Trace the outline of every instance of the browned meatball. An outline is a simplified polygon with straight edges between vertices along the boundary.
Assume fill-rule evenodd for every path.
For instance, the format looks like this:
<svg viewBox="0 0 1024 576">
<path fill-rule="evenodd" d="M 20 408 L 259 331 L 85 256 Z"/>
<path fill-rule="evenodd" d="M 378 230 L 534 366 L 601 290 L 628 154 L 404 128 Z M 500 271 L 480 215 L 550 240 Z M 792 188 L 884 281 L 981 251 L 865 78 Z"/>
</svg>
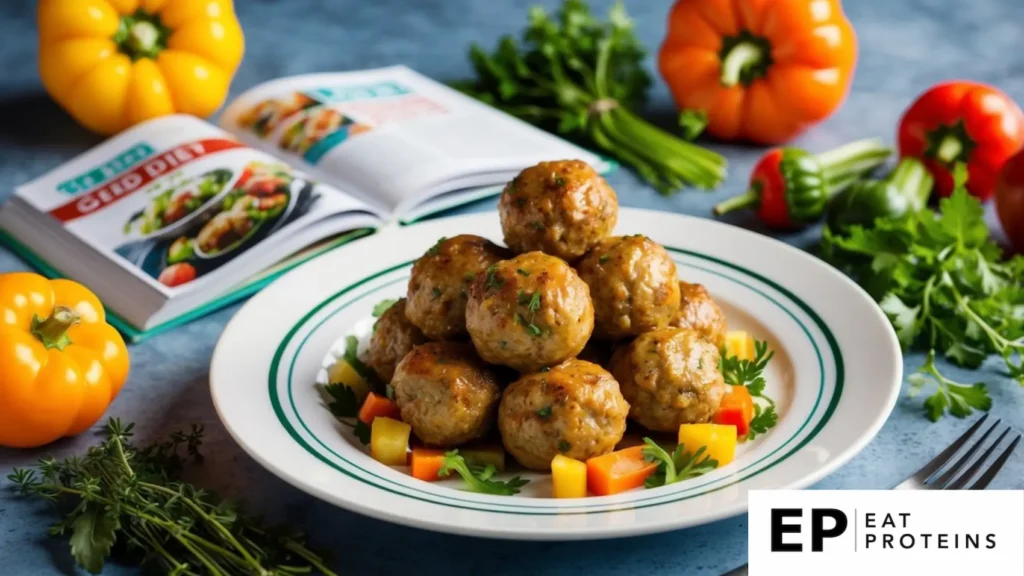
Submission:
<svg viewBox="0 0 1024 576">
<path fill-rule="evenodd" d="M 681 424 L 708 422 L 718 407 L 727 387 L 719 370 L 720 350 L 694 330 L 671 328 L 641 334 L 632 343 L 617 350 L 611 362 L 610 369 L 620 384 L 623 395 L 630 404 L 630 416 L 641 425 L 653 431 L 675 432 Z"/>
<path fill-rule="evenodd" d="M 506 389 L 499 408 L 498 425 L 506 450 L 524 467 L 539 470 L 548 470 L 552 459 L 560 453 L 580 461 L 612 451 L 624 435 L 629 407 L 612 375 L 596 364 L 575 359 L 571 359 L 546 371 L 523 376 Z"/>
<path fill-rule="evenodd" d="M 595 309 L 595 335 L 602 338 L 613 339 L 636 335 L 654 329 L 665 327 L 679 307 L 680 297 L 676 265 L 663 247 L 642 235 L 609 238 L 596 245 L 577 265 L 578 274 L 589 285 Z"/>
<path fill-rule="evenodd" d="M 413 266 L 407 292 L 406 317 L 430 339 L 435 340 L 457 338 L 466 334 L 465 320 L 466 288 L 476 273 L 511 255 L 508 251 L 479 236 L 471 235 L 461 235 L 451 238 L 443 238 L 426 252 Z"/>
<path fill-rule="evenodd" d="M 391 383 L 402 420 L 411 426 L 415 436 L 428 445 L 447 447 L 461 444 L 482 436 L 492 427 L 501 392 L 496 376 L 477 356 L 469 343 L 433 342 L 416 346 L 399 363 Z"/>
<path fill-rule="evenodd" d="M 704 286 L 680 281 L 681 304 L 679 309 L 670 322 L 670 326 L 693 329 L 721 349 L 725 346 L 727 323 L 725 315 Z"/>
<path fill-rule="evenodd" d="M 581 160 L 565 160 L 550 162 L 542 162 L 524 170 L 505 187 L 499 201 L 499 212 L 505 243 L 515 252 L 541 251 L 571 261 L 583 255 L 593 246 L 611 233 L 617 223 L 618 205 L 615 192 L 591 166 Z"/>
<path fill-rule="evenodd" d="M 394 374 L 395 367 L 412 348 L 427 341 L 422 332 L 406 318 L 406 299 L 402 298 L 397 301 L 382 314 L 375 324 L 367 354 L 367 362 L 381 380 L 386 383 L 390 382 Z"/>
<path fill-rule="evenodd" d="M 587 286 L 563 260 L 538 252 L 529 252 L 491 266 L 472 283 L 466 310 L 466 325 L 473 343 L 481 357 L 488 362 L 507 366 L 522 372 L 530 372 L 575 356 L 583 349 L 593 330 L 594 312 Z"/>
</svg>

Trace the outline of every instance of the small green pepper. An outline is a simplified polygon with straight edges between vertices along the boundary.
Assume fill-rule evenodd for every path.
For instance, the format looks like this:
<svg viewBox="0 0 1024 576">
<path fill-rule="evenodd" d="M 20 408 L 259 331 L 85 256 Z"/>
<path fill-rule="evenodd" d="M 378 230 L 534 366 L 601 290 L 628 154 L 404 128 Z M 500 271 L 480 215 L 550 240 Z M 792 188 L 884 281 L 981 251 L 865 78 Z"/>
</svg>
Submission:
<svg viewBox="0 0 1024 576">
<path fill-rule="evenodd" d="M 910 212 L 915 212 L 925 208 L 933 187 L 934 179 L 926 168 L 920 161 L 909 157 L 903 159 L 886 179 L 869 179 L 858 182 L 835 197 L 827 210 L 827 222 L 831 231 L 837 233 L 844 233 L 853 225 L 870 226 L 879 218 L 896 219 Z"/>
</svg>

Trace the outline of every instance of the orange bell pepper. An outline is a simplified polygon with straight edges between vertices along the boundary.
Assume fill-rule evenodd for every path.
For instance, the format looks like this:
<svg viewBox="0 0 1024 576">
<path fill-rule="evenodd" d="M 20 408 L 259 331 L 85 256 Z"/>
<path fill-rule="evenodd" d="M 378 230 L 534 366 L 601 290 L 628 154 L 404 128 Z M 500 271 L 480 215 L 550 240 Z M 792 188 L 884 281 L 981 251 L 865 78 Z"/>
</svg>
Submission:
<svg viewBox="0 0 1024 576">
<path fill-rule="evenodd" d="M 63 437 L 77 435 L 97 422 L 126 381 L 129 370 L 129 357 L 124 341 L 118 332 L 105 322 L 105 311 L 98 299 L 82 285 L 68 280 L 50 280 L 32 273 L 0 273 L 0 446 L 24 448 L 42 446 Z"/>
<path fill-rule="evenodd" d="M 39 71 L 44 86 L 53 99 L 84 127 L 108 136 L 147 119 L 178 112 L 203 117 L 209 116 L 223 103 L 233 76 L 242 59 L 244 40 L 231 0 L 40 0 L 37 11 L 39 34 Z"/>
<path fill-rule="evenodd" d="M 658 467 L 657 463 L 646 461 L 642 451 L 644 446 L 634 446 L 591 458 L 586 461 L 587 471 L 587 488 L 596 495 L 608 495 L 615 494 L 643 486 L 645 481 Z"/>
<path fill-rule="evenodd" d="M 751 422 L 754 416 L 755 411 L 753 398 L 747 388 L 741 385 L 733 385 L 723 397 L 718 409 L 713 417 L 713 422 L 717 424 L 736 426 L 738 436 L 745 436 L 749 431 Z"/>
<path fill-rule="evenodd" d="M 659 53 L 659 68 L 680 110 L 706 113 L 708 121 L 707 132 L 721 139 L 738 139 L 770 144 L 788 141 L 808 127 L 828 117 L 844 100 L 852 80 L 857 57 L 857 39 L 853 28 L 843 12 L 839 0 L 793 0 L 781 1 L 745 0 L 677 0 L 669 16 L 667 37 Z"/>
</svg>

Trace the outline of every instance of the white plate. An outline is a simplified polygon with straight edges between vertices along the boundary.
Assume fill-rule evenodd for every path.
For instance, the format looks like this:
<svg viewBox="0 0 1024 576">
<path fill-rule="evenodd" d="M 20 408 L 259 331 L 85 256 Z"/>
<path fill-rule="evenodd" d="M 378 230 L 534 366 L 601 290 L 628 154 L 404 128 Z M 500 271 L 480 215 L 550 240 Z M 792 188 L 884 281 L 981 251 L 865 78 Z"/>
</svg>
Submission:
<svg viewBox="0 0 1024 576">
<path fill-rule="evenodd" d="M 643 233 L 666 246 L 676 261 L 681 279 L 704 284 L 726 312 L 731 329 L 746 329 L 775 349 L 766 391 L 779 402 L 779 424 L 768 433 L 741 446 L 735 462 L 695 479 L 655 489 L 640 489 L 612 496 L 565 500 L 549 499 L 550 481 L 544 474 L 525 474 L 533 481 L 515 498 L 464 492 L 456 479 L 435 484 L 412 479 L 404 469 L 384 466 L 370 458 L 365 448 L 324 408 L 314 384 L 324 378 L 323 368 L 345 334 L 365 335 L 372 324 L 371 308 L 380 300 L 403 295 L 412 262 L 441 237 L 470 232 L 500 242 L 501 233 L 496 213 L 469 215 L 383 231 L 333 251 L 298 268 L 259 293 L 229 322 L 214 352 L 210 387 L 220 418 L 238 443 L 267 469 L 298 488 L 328 502 L 383 520 L 444 532 L 514 539 L 570 540 L 627 536 L 694 526 L 745 512 L 750 489 L 806 488 L 856 455 L 876 435 L 896 401 L 902 378 L 902 362 L 897 340 L 886 318 L 865 292 L 831 267 L 792 247 L 749 231 L 708 220 L 643 210 L 621 209 L 617 234 Z"/>
</svg>

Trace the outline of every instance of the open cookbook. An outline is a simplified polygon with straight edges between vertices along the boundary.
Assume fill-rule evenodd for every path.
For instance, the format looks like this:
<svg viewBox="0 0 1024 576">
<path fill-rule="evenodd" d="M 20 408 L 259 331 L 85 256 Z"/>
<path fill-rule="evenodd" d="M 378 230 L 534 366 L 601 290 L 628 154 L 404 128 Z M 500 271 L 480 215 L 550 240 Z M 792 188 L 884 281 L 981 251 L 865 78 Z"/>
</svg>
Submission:
<svg viewBox="0 0 1024 576">
<path fill-rule="evenodd" d="M 275 80 L 253 88 L 229 104 L 217 127 L 193 116 L 166 116 L 132 127 L 43 176 L 18 188 L 11 200 L 0 209 L 0 234 L 15 251 L 48 275 L 69 277 L 87 285 L 103 300 L 115 323 L 131 341 L 173 327 L 249 294 L 292 267 L 330 249 L 390 223 L 408 224 L 420 218 L 495 194 L 521 169 L 544 160 L 578 158 L 606 173 L 612 166 L 597 156 L 405 68 L 393 67 L 366 71 L 307 75 Z"/>
</svg>

